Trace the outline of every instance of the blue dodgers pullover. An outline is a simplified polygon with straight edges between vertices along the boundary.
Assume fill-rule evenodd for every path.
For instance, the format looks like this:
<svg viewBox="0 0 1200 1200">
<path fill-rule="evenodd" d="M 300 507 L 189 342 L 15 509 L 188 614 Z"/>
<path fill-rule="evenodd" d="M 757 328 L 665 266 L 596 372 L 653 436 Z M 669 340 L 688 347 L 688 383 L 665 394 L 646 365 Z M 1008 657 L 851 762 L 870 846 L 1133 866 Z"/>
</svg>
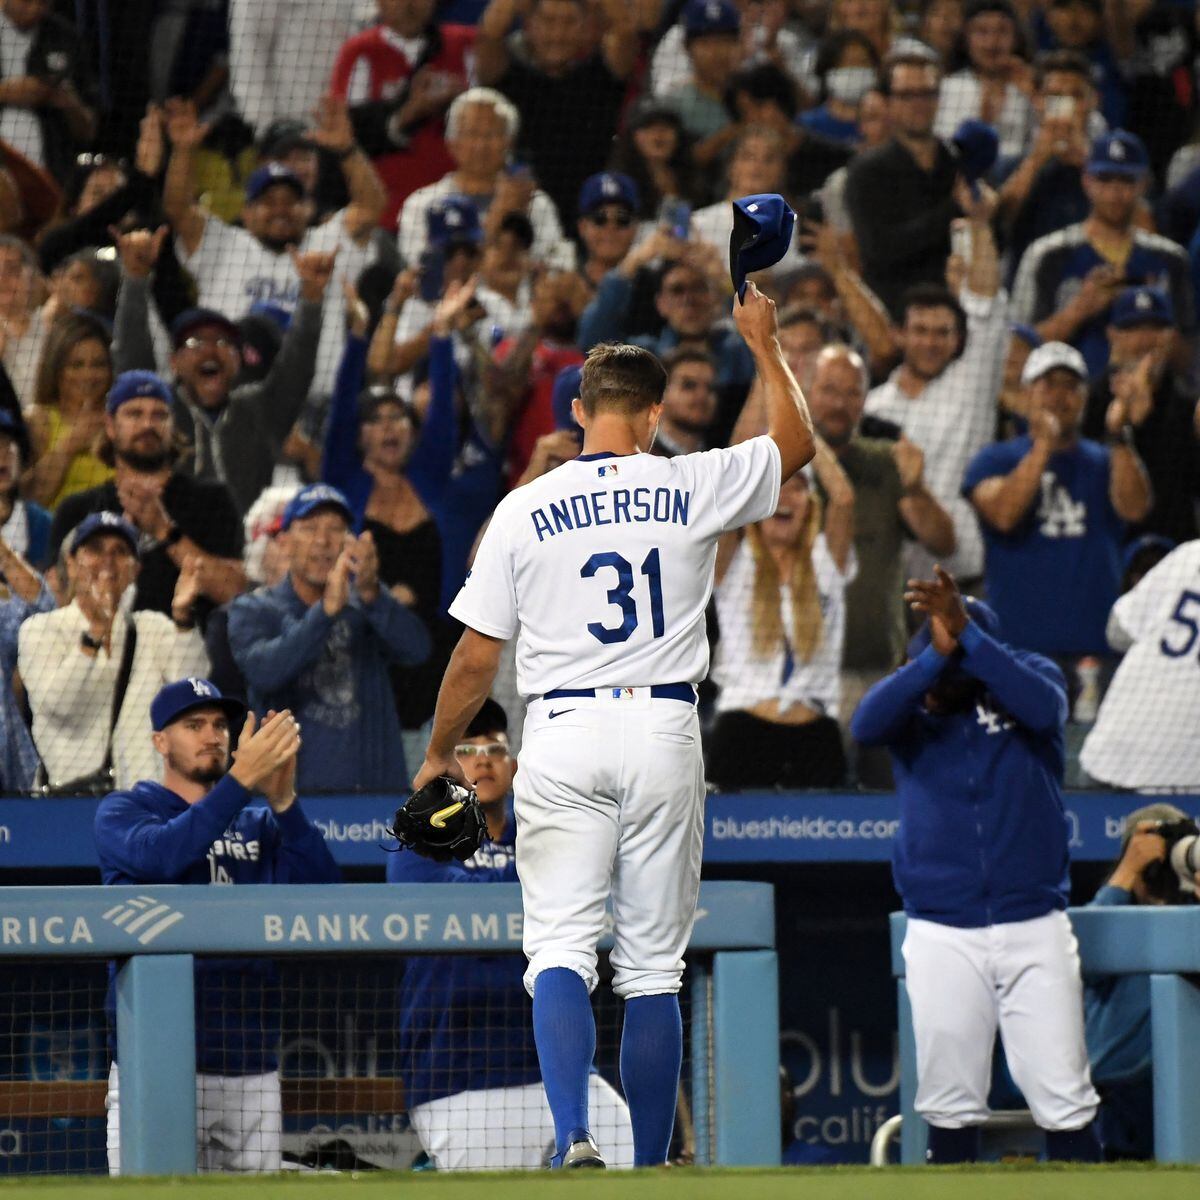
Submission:
<svg viewBox="0 0 1200 1200">
<path fill-rule="evenodd" d="M 328 617 L 320 600 L 308 607 L 296 594 L 289 575 L 272 588 L 264 587 L 236 598 L 229 607 L 228 636 L 235 661 L 245 676 L 251 706 L 261 715 L 272 709 L 291 709 L 305 733 L 298 760 L 298 779 L 305 792 L 388 791 L 407 785 L 408 777 L 387 664 L 416 665 L 429 657 L 432 641 L 424 623 L 383 588 L 372 604 L 364 604 L 356 595 L 335 617 Z"/>
<path fill-rule="evenodd" d="M 527 1085 L 541 1080 L 532 1027 L 532 1006 L 523 984 L 525 961 L 519 953 L 496 955 L 428 955 L 407 957 L 400 989 L 398 1055 L 409 1107 L 465 1091 Z M 498 840 L 488 839 L 468 862 L 437 863 L 404 849 L 389 856 L 386 875 L 389 883 L 450 883 L 481 884 L 517 881 L 515 862 L 515 825 L 509 801 L 505 830 Z"/>
<path fill-rule="evenodd" d="M 298 801 L 279 816 L 264 808 L 246 808 L 252 795 L 228 774 L 192 806 L 160 783 L 143 781 L 127 791 L 111 793 L 99 804 L 94 823 L 94 835 L 104 885 L 322 883 L 337 882 L 341 875 L 319 831 L 308 821 Z M 197 959 L 195 974 L 195 1011 L 198 1072 L 223 1075 L 255 1075 L 277 1069 L 280 1003 L 275 967 L 264 959 Z M 106 1005 L 111 1029 L 115 1029 L 115 967 L 110 966 L 110 986 Z"/>
<path fill-rule="evenodd" d="M 972 620 L 959 638 L 962 655 L 952 661 L 987 686 L 987 694 L 972 712 L 938 715 L 925 710 L 923 698 L 952 660 L 931 647 L 868 691 L 851 721 L 851 736 L 865 745 L 887 745 L 892 756 L 902 819 L 892 858 L 895 882 L 908 915 L 966 929 L 1029 919 L 1066 908 L 1068 892 L 1068 832 L 1061 794 L 1067 702 L 1063 675 L 1052 662 L 1036 654 L 1013 649 L 989 637 Z"/>
</svg>

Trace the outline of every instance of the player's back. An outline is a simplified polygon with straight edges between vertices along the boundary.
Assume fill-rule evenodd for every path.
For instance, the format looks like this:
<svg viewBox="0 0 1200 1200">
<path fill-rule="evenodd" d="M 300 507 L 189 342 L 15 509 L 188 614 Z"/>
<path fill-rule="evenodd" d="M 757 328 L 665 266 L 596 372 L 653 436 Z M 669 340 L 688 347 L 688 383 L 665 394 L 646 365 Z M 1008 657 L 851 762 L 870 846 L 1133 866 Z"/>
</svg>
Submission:
<svg viewBox="0 0 1200 1200">
<path fill-rule="evenodd" d="M 519 627 L 517 666 L 520 691 L 528 697 L 563 688 L 632 687 L 701 680 L 709 668 L 703 616 L 712 590 L 717 540 L 721 533 L 770 514 L 777 504 L 781 461 L 774 443 L 763 436 L 736 447 L 667 459 L 647 454 L 581 456 L 510 494 L 498 507 L 462 593 L 451 608 L 452 614 L 485 634 L 507 638 Z"/>
</svg>

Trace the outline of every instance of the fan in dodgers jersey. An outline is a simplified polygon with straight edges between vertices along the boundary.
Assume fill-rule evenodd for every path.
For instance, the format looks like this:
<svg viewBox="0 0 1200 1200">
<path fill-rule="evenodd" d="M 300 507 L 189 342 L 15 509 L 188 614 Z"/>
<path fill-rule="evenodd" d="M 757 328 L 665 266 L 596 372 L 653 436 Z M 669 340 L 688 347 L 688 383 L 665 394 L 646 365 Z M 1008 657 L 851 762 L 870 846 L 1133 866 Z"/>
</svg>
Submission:
<svg viewBox="0 0 1200 1200">
<path fill-rule="evenodd" d="M 619 1067 L 632 1121 L 636 1167 L 667 1161 L 683 1047 L 678 992 L 699 889 L 704 785 L 695 685 L 708 673 L 705 621 L 720 534 L 774 514 L 782 482 L 814 457 L 814 439 L 806 402 L 780 350 L 774 304 L 749 284 L 733 313 L 766 393 L 769 433 L 735 446 L 666 459 L 649 454 L 661 410 L 666 374 L 655 355 L 633 346 L 599 345 L 587 356 L 573 413 L 585 433 L 581 455 L 508 495 L 497 508 L 466 582 L 449 612 L 466 626 L 442 683 L 429 750 L 413 788 L 455 770 L 454 745 L 489 693 L 505 641 L 517 634 L 518 684 L 528 703 L 514 805 L 517 824 L 517 864 L 524 904 L 525 985 L 533 997 L 534 1037 L 556 1133 L 556 1167 L 604 1166 L 588 1127 L 588 1074 L 596 1044 L 589 993 L 597 984 L 597 944 L 612 897 L 614 991 L 626 1001 Z"/>
</svg>

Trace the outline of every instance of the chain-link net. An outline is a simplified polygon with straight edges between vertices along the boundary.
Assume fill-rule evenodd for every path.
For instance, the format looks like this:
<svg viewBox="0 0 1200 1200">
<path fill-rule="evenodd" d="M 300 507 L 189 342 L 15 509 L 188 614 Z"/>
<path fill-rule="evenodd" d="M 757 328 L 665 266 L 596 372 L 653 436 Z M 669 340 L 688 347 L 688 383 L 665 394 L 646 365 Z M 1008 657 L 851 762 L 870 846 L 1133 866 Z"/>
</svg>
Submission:
<svg viewBox="0 0 1200 1200">
<path fill-rule="evenodd" d="M 542 1168 L 554 1151 L 554 1132 L 538 1069 L 521 955 L 448 955 L 383 959 L 197 960 L 197 1163 L 201 1171 Z M 120 1070 L 112 1061 L 114 1014 L 105 966 L 69 961 L 54 965 L 10 961 L 0 974 L 4 1000 L 0 1066 L 0 1174 L 117 1173 L 120 1153 Z M 623 1007 L 603 985 L 596 993 L 597 1049 L 589 1093 L 593 1134 L 612 1166 L 632 1165 L 632 1139 L 617 1066 Z M 685 1056 L 673 1156 L 691 1162 L 696 1152 L 696 1124 L 690 1111 L 690 1054 Z M 684 1026 L 688 1029 L 690 1005 L 684 986 Z"/>
</svg>

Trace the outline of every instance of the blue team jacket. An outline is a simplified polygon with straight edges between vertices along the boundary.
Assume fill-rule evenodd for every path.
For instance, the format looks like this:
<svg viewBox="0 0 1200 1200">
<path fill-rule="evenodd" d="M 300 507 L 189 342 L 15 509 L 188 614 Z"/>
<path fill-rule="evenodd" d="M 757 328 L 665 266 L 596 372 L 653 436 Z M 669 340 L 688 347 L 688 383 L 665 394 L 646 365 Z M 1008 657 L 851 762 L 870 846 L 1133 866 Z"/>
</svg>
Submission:
<svg viewBox="0 0 1200 1200">
<path fill-rule="evenodd" d="M 970 622 L 961 638 L 961 668 L 987 685 L 987 695 L 973 712 L 939 716 L 924 710 L 923 697 L 951 661 L 929 646 L 918 657 L 876 685 L 865 696 L 851 722 L 852 737 L 865 745 L 886 745 L 891 752 L 900 804 L 900 827 L 893 854 L 893 876 L 908 915 L 966 929 L 1029 919 L 1066 907 L 1068 892 L 1068 829 L 1061 796 L 1067 704 L 1063 675 L 1049 659 L 1000 644 Z"/>
<path fill-rule="evenodd" d="M 407 957 L 400 987 L 398 1056 L 409 1109 L 431 1100 L 466 1091 L 531 1084 L 541 1080 L 533 1034 L 531 1003 L 523 985 L 525 960 L 518 952 L 501 955 L 432 955 Z M 436 863 L 405 849 L 388 856 L 387 878 L 390 883 L 473 883 L 515 882 L 515 825 L 510 804 L 504 833 L 498 841 L 487 840 L 473 858 L 464 863 Z"/>
<path fill-rule="evenodd" d="M 336 882 L 341 876 L 320 832 L 307 820 L 298 801 L 278 817 L 267 808 L 246 808 L 252 794 L 228 775 L 192 806 L 158 782 L 140 782 L 128 791 L 111 793 L 99 805 L 93 826 L 104 885 L 317 883 Z M 277 1069 L 280 1003 L 275 967 L 264 959 L 197 959 L 195 975 L 195 1009 L 198 1072 L 223 1075 L 255 1075 Z M 110 984 L 107 1005 L 111 1028 L 115 1028 L 114 968 L 110 967 Z"/>
</svg>

